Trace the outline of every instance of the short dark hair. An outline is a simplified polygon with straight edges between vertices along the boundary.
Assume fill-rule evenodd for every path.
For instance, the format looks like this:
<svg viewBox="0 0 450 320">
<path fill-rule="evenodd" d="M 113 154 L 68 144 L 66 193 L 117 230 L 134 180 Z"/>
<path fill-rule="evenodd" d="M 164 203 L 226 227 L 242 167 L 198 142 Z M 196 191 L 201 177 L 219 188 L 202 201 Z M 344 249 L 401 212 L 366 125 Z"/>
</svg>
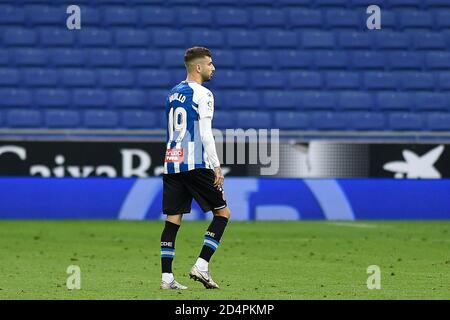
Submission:
<svg viewBox="0 0 450 320">
<path fill-rule="evenodd" d="M 202 58 L 206 56 L 208 57 L 212 57 L 211 51 L 207 48 L 203 47 L 194 47 L 187 49 L 184 56 L 184 62 L 186 66 L 193 60 L 198 58 Z"/>
</svg>

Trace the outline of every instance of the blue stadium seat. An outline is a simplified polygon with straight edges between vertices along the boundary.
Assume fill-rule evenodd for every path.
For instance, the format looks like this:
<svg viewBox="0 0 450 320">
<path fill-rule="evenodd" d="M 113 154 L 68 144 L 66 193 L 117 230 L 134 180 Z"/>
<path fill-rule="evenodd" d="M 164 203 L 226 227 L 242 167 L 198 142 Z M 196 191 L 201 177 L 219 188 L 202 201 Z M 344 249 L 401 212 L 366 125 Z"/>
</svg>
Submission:
<svg viewBox="0 0 450 320">
<path fill-rule="evenodd" d="M 402 29 L 415 29 L 415 28 L 419 29 L 426 28 L 431 29 L 433 26 L 433 16 L 431 12 L 415 10 L 401 10 L 399 13 L 399 22 Z"/>
<path fill-rule="evenodd" d="M 256 68 L 260 67 L 263 68 L 267 68 L 271 67 L 272 63 L 272 58 L 271 54 L 267 51 L 249 50 L 243 50 L 239 52 L 239 61 L 241 66 L 243 67 Z"/>
<path fill-rule="evenodd" d="M 446 113 L 431 113 L 427 115 L 427 126 L 430 130 L 435 131 L 450 131 L 450 114 Z"/>
<path fill-rule="evenodd" d="M 109 6 L 104 9 L 104 23 L 111 26 L 118 26 L 131 25 L 135 26 L 138 21 L 138 12 L 134 8 L 124 7 L 113 7 Z"/>
<path fill-rule="evenodd" d="M 166 2 L 171 5 L 189 5 L 198 4 L 199 1 L 193 0 L 167 0 Z"/>
<path fill-rule="evenodd" d="M 341 91 L 338 98 L 338 105 L 340 109 L 363 110 L 371 109 L 374 107 L 374 103 L 373 98 L 371 94 L 363 91 Z"/>
<path fill-rule="evenodd" d="M 329 10 L 325 10 L 325 20 L 328 28 L 332 29 L 335 28 L 356 28 L 362 26 L 362 20 L 364 20 L 360 18 L 365 16 L 353 9 L 331 9 Z"/>
<path fill-rule="evenodd" d="M 357 130 L 385 130 L 386 126 L 386 118 L 384 113 L 376 112 L 371 112 L 355 111 L 357 112 L 352 112 L 348 114 L 349 121 L 349 125 L 350 129 Z"/>
<path fill-rule="evenodd" d="M 333 48 L 335 44 L 334 33 L 330 32 L 313 30 L 315 31 L 304 31 L 301 36 L 302 41 L 302 45 L 304 48 L 315 49 L 313 48 L 320 49 L 326 49 Z"/>
<path fill-rule="evenodd" d="M 396 0 L 394 1 L 390 1 L 390 6 L 393 8 L 418 8 L 420 7 L 423 0 Z"/>
<path fill-rule="evenodd" d="M 414 130 L 414 131 L 423 129 L 425 124 L 420 114 L 404 113 L 396 112 L 389 115 L 388 119 L 389 123 L 389 127 L 393 130 Z"/>
<path fill-rule="evenodd" d="M 134 82 L 134 75 L 131 71 L 127 70 L 115 69 L 104 69 L 99 71 L 99 83 L 104 87 L 128 87 L 133 86 Z"/>
<path fill-rule="evenodd" d="M 0 65 L 3 65 L 8 66 L 9 60 L 9 58 L 8 51 L 0 49 Z"/>
<path fill-rule="evenodd" d="M 271 118 L 269 112 L 259 111 L 238 111 L 236 117 L 236 122 L 237 128 L 253 128 L 257 129 L 264 128 L 271 128 Z"/>
<path fill-rule="evenodd" d="M 220 88 L 242 88 L 247 86 L 247 73 L 243 71 L 225 70 L 221 70 L 216 72 L 214 76 L 214 81 L 216 86 Z"/>
<path fill-rule="evenodd" d="M 384 69 L 386 65 L 386 60 L 384 52 L 370 51 L 356 51 L 352 53 L 352 64 L 354 68 L 359 69 Z"/>
<path fill-rule="evenodd" d="M 160 66 L 163 60 L 160 52 L 154 50 L 140 49 L 132 49 L 127 51 L 127 64 L 132 67 L 153 67 Z"/>
<path fill-rule="evenodd" d="M 256 8 L 251 10 L 252 18 L 252 22 L 254 26 L 261 27 L 283 27 L 286 23 L 286 18 L 283 10 L 278 9 L 262 8 Z"/>
<path fill-rule="evenodd" d="M 385 49 L 408 49 L 411 45 L 411 33 L 393 31 L 385 30 L 381 30 L 375 33 L 376 41 L 378 48 Z"/>
<path fill-rule="evenodd" d="M 293 71 L 289 73 L 289 83 L 292 88 L 316 89 L 321 88 L 323 84 L 322 79 L 321 73 L 312 71 Z"/>
<path fill-rule="evenodd" d="M 245 0 L 245 4 L 251 6 L 257 5 L 261 5 L 272 6 L 273 4 L 273 0 Z M 230 2 L 228 3 L 232 3 L 234 2 Z"/>
<path fill-rule="evenodd" d="M 435 13 L 436 23 L 436 24 L 439 29 L 448 28 L 446 29 L 450 28 L 450 8 L 446 8 L 448 9 L 440 9 Z"/>
<path fill-rule="evenodd" d="M 183 62 L 185 50 L 181 49 L 168 49 L 163 52 L 163 62 L 165 67 L 174 68 L 180 68 L 184 66 L 184 62 Z"/>
<path fill-rule="evenodd" d="M 51 69 L 35 68 L 31 69 L 26 69 L 22 71 L 23 77 L 24 82 L 25 80 L 25 84 L 31 87 L 35 86 L 38 87 L 53 87 L 57 85 L 59 79 L 58 75 L 56 71 Z"/>
<path fill-rule="evenodd" d="M 110 98 L 109 105 L 113 107 L 120 108 L 137 108 L 137 109 L 145 107 L 146 99 L 144 91 L 140 90 L 135 90 L 119 89 L 110 91 Z M 161 102 L 164 103 L 164 100 Z"/>
<path fill-rule="evenodd" d="M 187 37 L 183 31 L 172 29 L 161 28 L 157 29 L 156 28 L 152 30 L 153 36 L 153 42 L 156 47 L 161 47 L 184 48 L 186 43 Z"/>
<path fill-rule="evenodd" d="M 213 60 L 214 64 L 218 69 L 235 67 L 236 63 L 236 56 L 234 51 L 233 50 L 229 50 L 216 49 L 213 53 Z"/>
<path fill-rule="evenodd" d="M 283 6 L 291 6 L 289 5 L 298 6 L 305 6 L 310 5 L 311 1 L 312 0 L 278 0 L 278 3 Z"/>
<path fill-rule="evenodd" d="M 450 90 L 450 72 L 439 72 L 438 75 L 438 80 L 439 88 L 442 90 Z"/>
<path fill-rule="evenodd" d="M 19 83 L 20 77 L 19 71 L 17 69 L 13 68 L 0 68 L 0 86 L 15 86 Z"/>
<path fill-rule="evenodd" d="M 396 29 L 395 30 L 399 29 L 399 25 L 396 13 L 392 10 L 388 10 L 384 9 L 382 5 L 381 19 L 381 23 L 382 29 L 383 31 Z M 378 33 L 382 30 L 377 30 Z M 368 16 L 369 15 L 365 16 L 368 17 Z"/>
<path fill-rule="evenodd" d="M 62 89 L 37 89 L 35 93 L 33 105 L 46 108 L 52 108 L 56 107 L 60 108 L 67 107 L 69 103 L 69 91 Z"/>
<path fill-rule="evenodd" d="M 312 127 L 319 130 L 343 130 L 348 129 L 349 125 L 349 120 L 347 115 L 343 113 L 333 112 L 315 112 L 311 115 Z"/>
<path fill-rule="evenodd" d="M 109 49 L 92 49 L 88 51 L 89 57 L 89 64 L 93 66 L 102 67 L 119 67 L 123 66 L 123 58 L 121 50 Z"/>
<path fill-rule="evenodd" d="M 60 73 L 60 80 L 63 85 L 69 87 L 91 87 L 95 86 L 96 82 L 96 72 L 92 70 L 82 69 L 77 69 L 71 68 L 73 69 L 62 69 Z"/>
<path fill-rule="evenodd" d="M 38 110 L 20 109 L 11 109 L 6 114 L 6 125 L 10 127 L 17 128 L 36 128 L 42 126 L 42 121 L 41 114 Z"/>
<path fill-rule="evenodd" d="M 355 6 L 359 7 L 363 6 L 365 10 L 369 5 L 377 5 L 381 7 L 387 7 L 387 2 L 388 4 L 389 0 L 352 0 L 352 5 Z"/>
<path fill-rule="evenodd" d="M 0 5 L 0 25 L 17 24 L 22 24 L 25 20 L 25 13 L 23 9 L 22 11 L 22 8 L 9 5 Z"/>
<path fill-rule="evenodd" d="M 14 28 L 12 27 L 8 27 L 3 30 L 3 43 L 8 46 L 32 46 L 36 43 L 37 39 L 36 33 L 33 29 L 18 27 Z"/>
<path fill-rule="evenodd" d="M 166 89 L 162 90 L 158 89 L 159 90 L 151 90 L 148 94 L 148 98 L 147 98 L 144 106 L 141 106 L 147 109 L 164 110 L 165 106 L 165 101 L 167 96 L 168 90 Z"/>
<path fill-rule="evenodd" d="M 40 30 L 40 43 L 46 46 L 73 46 L 75 38 L 75 33 L 71 30 L 60 28 L 46 28 Z"/>
<path fill-rule="evenodd" d="M 364 78 L 363 82 L 365 87 L 370 90 L 384 90 L 386 89 L 391 90 L 395 90 L 400 86 L 399 80 L 397 76 L 397 73 L 393 72 L 377 71 L 364 72 Z"/>
<path fill-rule="evenodd" d="M 250 78 L 250 83 L 253 88 L 260 89 L 266 88 L 279 89 L 284 88 L 286 81 L 284 73 L 277 71 L 261 71 L 252 71 Z"/>
<path fill-rule="evenodd" d="M 378 92 L 377 95 L 377 100 L 378 108 L 385 110 L 407 110 L 412 108 L 414 104 L 413 98 L 412 98 L 411 94 L 404 92 Z"/>
<path fill-rule="evenodd" d="M 278 128 L 281 130 L 295 130 L 308 129 L 310 124 L 309 117 L 307 113 L 292 111 L 279 111 L 274 113 L 274 118 L 273 122 L 274 124 L 274 128 Z"/>
<path fill-rule="evenodd" d="M 300 101 L 297 101 L 294 92 L 283 90 L 265 90 L 263 94 L 263 105 L 265 109 L 291 109 L 297 107 L 300 103 Z"/>
<path fill-rule="evenodd" d="M 0 109 L 0 126 L 4 127 L 3 122 L 4 122 L 4 118 L 3 111 L 2 113 Z"/>
<path fill-rule="evenodd" d="M 281 51 L 276 51 L 275 56 L 275 62 L 279 68 L 293 69 L 296 68 L 309 68 L 313 60 L 313 55 L 311 52 L 307 52 L 303 50 L 279 50 Z"/>
<path fill-rule="evenodd" d="M 46 110 L 44 116 L 44 126 L 51 128 L 78 128 L 81 122 L 81 118 L 79 112 L 71 110 L 60 109 L 56 110 Z"/>
<path fill-rule="evenodd" d="M 398 74 L 401 82 L 401 87 L 405 90 L 433 90 L 435 86 L 433 74 L 428 72 L 403 72 Z"/>
<path fill-rule="evenodd" d="M 415 95 L 415 107 L 420 111 L 444 111 L 449 110 L 450 100 L 450 96 L 444 93 L 428 92 L 417 92 Z"/>
<path fill-rule="evenodd" d="M 447 0 L 424 0 L 425 4 L 430 7 L 450 7 L 450 5 Z"/>
<path fill-rule="evenodd" d="M 109 30 L 105 29 L 91 28 L 82 28 L 79 32 L 79 41 L 82 46 L 91 47 L 104 47 L 108 46 L 112 44 L 112 35 Z"/>
<path fill-rule="evenodd" d="M 147 130 L 155 129 L 159 127 L 159 120 L 157 116 L 154 112 L 138 110 L 127 110 L 122 113 L 122 123 L 125 128 L 134 129 L 149 129 Z"/>
<path fill-rule="evenodd" d="M 389 53 L 388 59 L 389 61 L 389 66 L 393 69 L 422 69 L 424 62 L 424 57 L 422 53 L 418 52 L 408 52 L 402 51 L 400 52 L 395 52 Z"/>
<path fill-rule="evenodd" d="M 293 48 L 297 47 L 298 44 L 297 33 L 292 31 L 276 30 L 270 30 L 266 32 L 265 33 L 265 44 L 270 48 Z"/>
<path fill-rule="evenodd" d="M 376 33 L 370 32 L 343 31 L 338 34 L 338 38 L 339 46 L 346 49 L 369 49 L 375 46 L 375 37 Z"/>
<path fill-rule="evenodd" d="M 339 69 L 345 69 L 348 65 L 350 61 L 347 52 L 339 51 L 318 51 L 313 53 L 314 65 L 319 68 L 332 69 L 336 68 Z"/>
<path fill-rule="evenodd" d="M 57 66 L 83 66 L 87 60 L 84 50 L 78 49 L 71 49 L 67 48 L 65 49 L 55 49 L 50 51 L 51 55 L 51 61 Z"/>
<path fill-rule="evenodd" d="M 85 5 L 81 5 L 80 7 L 82 14 L 82 26 L 99 26 L 101 21 L 101 17 L 100 10 L 99 10 L 95 7 L 90 7 Z"/>
<path fill-rule="evenodd" d="M 83 119 L 83 123 L 85 127 L 95 129 L 103 128 L 107 128 L 116 129 L 119 123 L 119 117 L 117 112 L 104 110 L 89 110 L 84 112 Z"/>
<path fill-rule="evenodd" d="M 178 11 L 177 21 L 181 23 L 184 26 L 195 26 L 209 28 L 212 23 L 212 11 L 207 9 L 203 9 L 196 7 L 187 7 L 185 8 L 180 8 Z"/>
<path fill-rule="evenodd" d="M 304 8 L 294 8 L 289 10 L 289 24 L 293 27 L 311 28 L 312 27 L 320 28 L 323 25 L 322 14 L 321 10 Z"/>
<path fill-rule="evenodd" d="M 39 49 L 31 49 L 18 49 L 14 51 L 11 51 L 12 56 L 15 63 L 19 66 L 45 66 L 48 61 L 47 51 Z"/>
<path fill-rule="evenodd" d="M 169 27 L 175 25 L 175 11 L 171 8 L 158 7 L 152 6 L 148 6 L 146 2 L 146 7 L 139 7 L 140 19 L 141 23 L 145 26 L 165 26 Z"/>
<path fill-rule="evenodd" d="M 236 1 L 234 0 L 206 0 L 206 4 L 210 5 L 211 6 L 218 6 L 231 5 L 235 5 L 236 3 Z"/>
<path fill-rule="evenodd" d="M 66 13 L 66 8 L 62 7 L 54 6 L 32 5 L 30 6 L 26 6 L 24 7 L 26 14 L 26 20 L 33 25 L 57 25 L 66 26 L 66 20 L 68 16 Z"/>
<path fill-rule="evenodd" d="M 118 46 L 125 47 L 149 47 L 149 38 L 147 32 L 143 30 L 135 29 L 118 29 L 115 34 L 115 42 Z"/>
<path fill-rule="evenodd" d="M 252 48 L 260 46 L 262 41 L 261 36 L 259 32 L 254 30 L 237 29 L 233 30 L 229 30 L 227 33 L 227 42 L 229 46 L 236 48 Z"/>
<path fill-rule="evenodd" d="M 176 85 L 182 81 L 186 79 L 187 73 L 185 68 L 181 69 L 175 69 L 168 71 L 171 77 L 170 84 L 169 82 L 168 86 L 164 86 L 164 88 L 168 89 Z M 208 87 L 212 87 L 214 83 L 214 81 L 212 82 L 208 82 Z M 164 83 L 164 75 L 163 78 L 162 83 Z M 162 87 L 161 83 L 160 86 Z M 159 79 L 154 79 L 157 80 Z"/>
<path fill-rule="evenodd" d="M 261 107 L 260 99 L 260 95 L 254 91 L 235 90 L 229 91 L 224 92 L 224 105 L 226 109 L 256 109 Z M 216 105 L 220 105 L 216 99 Z"/>
<path fill-rule="evenodd" d="M 446 52 L 439 51 L 437 52 L 428 52 L 426 56 L 426 62 L 427 66 L 431 69 L 450 69 L 450 53 Z"/>
<path fill-rule="evenodd" d="M 360 74 L 357 72 L 335 71 L 325 73 L 325 82 L 327 87 L 333 89 L 355 89 L 359 88 L 360 84 Z"/>
<path fill-rule="evenodd" d="M 215 11 L 215 19 L 216 23 L 220 26 L 227 27 L 234 27 L 238 26 L 245 27 L 249 24 L 248 12 L 242 9 L 228 8 L 220 8 Z"/>
<path fill-rule="evenodd" d="M 441 50 L 445 50 L 447 47 L 446 38 L 445 40 L 444 34 L 436 32 L 415 32 L 414 35 L 414 44 L 415 48 L 420 49 L 428 49 Z"/>
<path fill-rule="evenodd" d="M 235 114 L 231 112 L 221 111 L 215 111 L 214 114 L 213 122 L 213 126 L 214 128 L 223 129 L 234 128 L 235 126 Z"/>
<path fill-rule="evenodd" d="M 29 107 L 31 104 L 31 93 L 29 90 L 21 89 L 0 89 L 0 107 Z"/>
<path fill-rule="evenodd" d="M 173 79 L 176 81 L 172 81 L 171 73 L 167 70 L 151 69 L 145 69 L 139 71 L 137 75 L 137 82 L 139 86 L 153 88 L 157 88 L 159 87 L 164 88 L 168 88 L 179 80 L 177 79 Z"/>
<path fill-rule="evenodd" d="M 301 103 L 302 108 L 307 109 L 319 110 L 320 109 L 330 109 L 328 110 L 334 109 L 337 105 L 337 98 L 335 92 L 315 91 L 306 91 L 297 93 L 302 102 Z"/>
<path fill-rule="evenodd" d="M 104 90 L 96 89 L 78 89 L 73 91 L 73 104 L 78 107 L 89 108 L 104 107 L 107 103 L 107 94 Z"/>
<path fill-rule="evenodd" d="M 326 7 L 330 6 L 331 7 L 335 6 L 339 7 L 343 7 L 347 5 L 348 3 L 348 1 L 344 0 L 315 0 L 315 4 L 319 6 Z"/>
<path fill-rule="evenodd" d="M 201 29 L 196 29 L 198 30 L 193 30 L 189 33 L 190 37 L 189 36 L 190 43 L 199 46 L 204 46 L 210 48 L 220 48 L 224 46 L 224 33 L 220 31 Z M 214 50 L 214 57 L 218 56 L 216 50 Z"/>
</svg>

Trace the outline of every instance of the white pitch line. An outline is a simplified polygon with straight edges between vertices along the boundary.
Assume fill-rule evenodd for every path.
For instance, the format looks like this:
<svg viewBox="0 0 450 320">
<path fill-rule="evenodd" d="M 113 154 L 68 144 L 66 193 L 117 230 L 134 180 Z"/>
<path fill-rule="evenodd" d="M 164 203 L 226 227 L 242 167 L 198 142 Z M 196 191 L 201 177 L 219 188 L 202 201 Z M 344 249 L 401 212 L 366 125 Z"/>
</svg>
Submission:
<svg viewBox="0 0 450 320">
<path fill-rule="evenodd" d="M 360 223 L 352 222 L 347 222 L 349 223 L 343 222 L 330 222 L 329 225 L 338 226 L 348 227 L 361 228 L 375 228 L 379 227 L 377 225 Z"/>
</svg>

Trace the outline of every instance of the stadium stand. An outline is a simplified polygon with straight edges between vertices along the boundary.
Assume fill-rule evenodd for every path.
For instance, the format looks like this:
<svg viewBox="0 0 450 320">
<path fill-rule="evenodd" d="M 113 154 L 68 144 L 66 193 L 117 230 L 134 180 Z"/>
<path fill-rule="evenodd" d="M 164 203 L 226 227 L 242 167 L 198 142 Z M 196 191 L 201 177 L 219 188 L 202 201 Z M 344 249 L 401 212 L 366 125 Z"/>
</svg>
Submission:
<svg viewBox="0 0 450 320">
<path fill-rule="evenodd" d="M 161 114 L 164 106 L 165 92 L 185 77 L 182 62 L 184 50 L 193 44 L 212 48 L 217 71 L 214 80 L 206 85 L 212 89 L 216 97 L 216 126 L 222 128 L 231 127 L 254 128 L 276 127 L 285 130 L 392 131 L 444 131 L 450 129 L 450 0 L 385 0 L 381 1 L 345 0 L 248 0 L 237 3 L 233 0 L 167 0 L 163 1 L 115 0 L 79 1 L 82 12 L 82 30 L 67 30 L 65 26 L 69 1 L 19 1 L 2 1 L 0 6 L 0 119 L 2 128 L 131 129 L 165 129 Z M 376 3 L 382 7 L 382 30 L 366 29 L 366 6 Z"/>
</svg>

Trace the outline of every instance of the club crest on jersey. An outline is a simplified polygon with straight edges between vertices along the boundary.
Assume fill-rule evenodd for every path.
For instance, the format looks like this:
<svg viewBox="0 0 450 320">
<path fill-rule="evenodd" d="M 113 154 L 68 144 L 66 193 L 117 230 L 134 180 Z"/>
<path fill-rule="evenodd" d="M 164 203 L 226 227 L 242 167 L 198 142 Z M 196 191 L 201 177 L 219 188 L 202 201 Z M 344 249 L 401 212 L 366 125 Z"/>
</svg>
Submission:
<svg viewBox="0 0 450 320">
<path fill-rule="evenodd" d="M 183 161 L 184 157 L 184 149 L 180 148 L 182 149 L 167 149 L 166 151 L 165 162 L 170 163 L 178 163 Z"/>
</svg>

